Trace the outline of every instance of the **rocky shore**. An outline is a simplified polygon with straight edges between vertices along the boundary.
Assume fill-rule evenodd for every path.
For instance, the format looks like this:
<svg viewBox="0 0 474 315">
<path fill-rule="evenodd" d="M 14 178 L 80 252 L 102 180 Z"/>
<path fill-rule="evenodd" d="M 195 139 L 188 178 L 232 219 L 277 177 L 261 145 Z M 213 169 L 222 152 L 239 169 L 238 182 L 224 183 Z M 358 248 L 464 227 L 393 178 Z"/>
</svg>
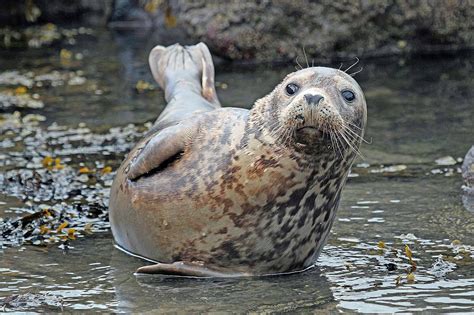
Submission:
<svg viewBox="0 0 474 315">
<path fill-rule="evenodd" d="M 120 28 L 178 28 L 193 41 L 204 41 L 215 54 L 232 61 L 269 62 L 286 61 L 302 55 L 304 47 L 309 59 L 330 59 L 352 57 L 373 57 L 391 55 L 433 54 L 447 53 L 474 48 L 474 1 L 464 0 L 398 0 L 334 1 L 330 0 L 314 1 L 297 0 L 261 1 L 230 1 L 178 0 L 174 1 L 156 0 L 114 0 L 103 1 L 81 0 L 77 1 L 41 0 L 6 0 L 0 18 L 0 25 L 15 25 L 28 23 L 78 21 L 83 23 Z"/>
</svg>

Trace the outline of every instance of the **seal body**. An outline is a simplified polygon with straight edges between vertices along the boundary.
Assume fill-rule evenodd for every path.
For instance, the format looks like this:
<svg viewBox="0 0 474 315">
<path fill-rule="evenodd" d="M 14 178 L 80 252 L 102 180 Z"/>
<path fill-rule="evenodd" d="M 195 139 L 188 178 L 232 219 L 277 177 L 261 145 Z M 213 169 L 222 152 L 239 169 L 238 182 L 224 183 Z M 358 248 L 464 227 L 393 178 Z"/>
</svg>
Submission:
<svg viewBox="0 0 474 315">
<path fill-rule="evenodd" d="M 132 150 L 119 169 L 111 189 L 110 204 L 110 220 L 115 240 L 119 246 L 132 253 L 159 262 L 155 265 L 140 268 L 138 272 L 165 273 L 198 276 L 230 276 L 271 274 L 300 271 L 314 264 L 327 238 L 335 216 L 342 190 L 361 139 L 366 118 L 365 103 L 361 90 L 347 74 L 340 74 L 344 82 L 334 82 L 334 75 L 338 70 L 323 68 L 308 68 L 295 73 L 293 78 L 288 78 L 266 97 L 257 101 L 252 110 L 221 108 L 214 90 L 212 61 L 206 47 L 201 44 L 189 47 L 173 46 L 168 48 L 158 47 L 158 57 L 149 57 L 153 74 L 165 91 L 169 105 L 159 118 L 151 132 Z M 331 100 L 332 95 L 342 101 L 340 84 L 352 87 L 359 98 L 359 108 L 339 109 Z M 336 129 L 333 114 L 357 127 L 337 138 L 329 128 Z M 298 81 L 298 85 L 311 85 L 296 96 L 288 95 L 288 81 Z M 327 99 L 327 104 L 323 106 L 318 98 Z M 344 144 L 342 136 L 347 137 L 348 143 Z M 312 98 L 307 95 L 319 95 Z"/>
</svg>

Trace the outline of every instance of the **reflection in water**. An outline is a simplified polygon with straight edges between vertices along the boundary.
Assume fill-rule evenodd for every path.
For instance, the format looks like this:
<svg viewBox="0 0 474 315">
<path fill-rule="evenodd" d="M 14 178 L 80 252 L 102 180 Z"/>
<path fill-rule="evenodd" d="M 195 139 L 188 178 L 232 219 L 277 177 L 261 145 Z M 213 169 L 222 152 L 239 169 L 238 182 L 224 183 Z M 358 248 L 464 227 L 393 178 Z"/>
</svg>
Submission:
<svg viewBox="0 0 474 315">
<path fill-rule="evenodd" d="M 140 276 L 127 282 L 123 282 L 115 288 L 119 304 L 119 309 L 126 310 L 147 310 L 149 305 L 154 305 L 162 311 L 179 311 L 185 309 L 196 311 L 230 311 L 241 312 L 256 311 L 260 312 L 275 311 L 289 311 L 319 308 L 332 301 L 332 296 L 325 279 L 316 271 L 311 271 L 305 275 L 293 275 L 285 277 L 271 277 L 256 279 L 201 280 L 193 279 L 162 278 L 158 276 Z M 298 286 L 293 285 L 298 282 Z"/>
<path fill-rule="evenodd" d="M 113 248 L 110 234 L 98 236 L 80 242 L 65 255 L 60 249 L 51 249 L 47 254 L 34 250 L 25 251 L 21 258 L 15 255 L 16 250 L 7 250 L 6 254 L 11 258 L 2 259 L 2 282 L 9 292 L 17 294 L 25 290 L 51 294 L 62 298 L 65 309 L 113 309 L 121 311 L 146 311 L 152 307 L 165 311 L 177 311 L 185 309 L 196 311 L 260 311 L 310 309 L 332 302 L 332 295 L 326 280 L 316 268 L 306 273 L 280 277 L 269 277 L 254 279 L 196 279 L 155 276 L 135 276 L 132 271 L 142 265 L 142 261 L 128 256 Z M 21 265 L 21 269 L 16 269 L 17 265 Z"/>
<path fill-rule="evenodd" d="M 95 310 L 139 312 L 157 309 L 165 311 L 229 311 L 242 312 L 340 310 L 383 312 L 429 310 L 468 311 L 474 307 L 474 215 L 463 208 L 460 195 L 459 159 L 470 148 L 474 133 L 472 56 L 453 58 L 404 61 L 389 59 L 366 62 L 358 80 L 366 93 L 369 113 L 367 137 L 373 144 L 362 146 L 365 161 L 358 161 L 352 171 L 328 245 L 324 249 L 316 268 L 304 273 L 279 277 L 213 280 L 181 279 L 156 276 L 133 276 L 133 270 L 145 263 L 114 249 L 110 232 L 79 233 L 78 239 L 69 241 L 70 247 L 20 245 L 12 248 L 0 238 L 0 297 L 10 297 L 4 303 L 6 310 L 60 310 Z M 95 36 L 80 40 L 70 50 L 84 57 L 67 65 L 59 57 L 59 48 L 0 52 L 0 69 L 18 70 L 21 75 L 33 70 L 34 75 L 55 73 L 55 86 L 31 88 L 45 105 L 43 109 L 21 109 L 21 118 L 15 127 L 5 127 L 13 122 L 3 116 L 0 120 L 0 168 L 3 173 L 41 166 L 41 161 L 31 157 L 31 149 L 61 157 L 67 172 L 73 174 L 81 162 L 92 163 L 101 168 L 108 164 L 115 169 L 142 129 L 129 126 L 119 131 L 110 128 L 153 121 L 163 107 L 162 92 L 158 89 L 137 93 L 135 86 L 138 79 L 153 83 L 146 64 L 148 52 L 155 43 L 168 44 L 176 40 L 173 36 L 152 38 L 146 34 L 96 32 Z M 269 92 L 291 69 L 273 69 L 266 65 L 253 69 L 233 68 L 217 67 L 218 93 L 225 106 L 249 107 L 255 99 Z M 23 202 L 15 197 L 16 182 L 0 187 L 0 218 L 24 216 L 36 205 L 63 207 L 60 202 L 43 199 L 36 201 L 31 190 Z M 92 175 L 82 181 L 69 181 L 85 192 L 107 190 L 109 179 L 91 183 Z M 23 126 L 33 118 L 24 119 L 28 113 L 44 115 L 46 120 L 27 127 Z M 67 129 L 61 132 L 44 130 L 53 122 Z M 438 165 L 434 160 L 451 155 L 448 165 Z M 411 249 L 416 270 L 406 256 L 405 245 Z M 78 123 L 85 123 L 91 130 L 78 132 Z M 0 83 L 0 92 L 9 89 Z M 107 156 L 99 149 L 107 146 Z M 71 202 L 67 194 L 61 201 Z M 41 186 L 46 193 L 51 185 Z M 78 76 L 87 80 L 78 83 Z M 64 180 L 55 184 L 68 185 Z M 41 84 L 52 84 L 45 79 Z M 12 300 L 11 295 L 21 294 Z"/>
</svg>

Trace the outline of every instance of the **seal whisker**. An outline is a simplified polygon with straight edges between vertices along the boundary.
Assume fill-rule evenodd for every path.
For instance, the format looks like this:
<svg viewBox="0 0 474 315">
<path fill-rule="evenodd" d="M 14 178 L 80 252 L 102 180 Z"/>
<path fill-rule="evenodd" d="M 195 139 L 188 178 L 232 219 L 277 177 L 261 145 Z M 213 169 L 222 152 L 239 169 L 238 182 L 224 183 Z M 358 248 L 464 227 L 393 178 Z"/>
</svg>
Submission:
<svg viewBox="0 0 474 315">
<path fill-rule="evenodd" d="M 342 133 L 343 133 L 347 136 L 352 140 L 355 141 L 364 140 L 361 136 L 352 130 L 351 130 L 343 121 L 341 125 L 342 129 Z"/>
<path fill-rule="evenodd" d="M 343 148 L 348 146 L 349 147 L 357 154 L 362 156 L 358 150 L 352 145 L 351 141 L 349 141 L 344 133 L 344 131 L 341 132 L 337 132 L 336 130 L 336 138 L 340 140 L 341 144 L 341 145 Z M 343 145 L 346 144 L 347 144 L 347 146 Z"/>
<path fill-rule="evenodd" d="M 289 127 L 291 128 L 286 128 L 285 133 L 284 143 L 288 143 L 287 144 L 292 142 L 292 140 L 294 137 L 295 128 L 293 127 Z"/>
<path fill-rule="evenodd" d="M 348 139 L 344 133 L 345 132 L 339 132 L 339 134 L 341 137 L 344 143 L 348 145 L 346 146 L 349 147 L 349 148 L 354 150 L 351 144 L 351 141 L 349 140 Z"/>
<path fill-rule="evenodd" d="M 290 142 L 292 134 L 292 129 L 285 126 L 278 122 L 273 122 L 270 126 L 270 131 L 271 129 L 270 136 L 272 137 L 276 140 L 283 144 L 286 144 Z M 276 125 L 280 125 L 276 128 L 275 127 Z"/>
<path fill-rule="evenodd" d="M 284 128 L 284 124 L 282 122 L 278 121 L 275 121 L 270 124 L 269 129 L 270 129 L 272 133 L 277 133 Z M 275 136 L 277 135 L 275 134 L 274 134 Z"/>
<path fill-rule="evenodd" d="M 309 64 L 307 56 L 305 51 L 305 47 L 303 45 L 303 51 L 307 66 L 307 68 L 309 68 Z"/>
<path fill-rule="evenodd" d="M 352 134 L 347 133 L 347 130 L 345 129 L 343 129 L 342 132 L 345 133 L 345 134 L 349 140 L 352 140 L 350 141 L 355 143 L 359 142 L 359 139 L 355 138 Z"/>
<path fill-rule="evenodd" d="M 360 135 L 349 127 L 349 126 L 344 123 L 343 122 L 343 127 L 353 135 L 361 140 L 365 143 L 370 145 L 371 143 L 372 145 L 372 140 L 369 141 L 364 138 L 364 137 Z M 359 128 L 358 127 L 350 123 L 349 124 L 351 125 L 357 128 Z"/>
<path fill-rule="evenodd" d="M 280 131 L 280 138 L 279 136 L 281 143 L 286 144 L 289 142 L 290 132 L 288 129 L 284 129 L 283 131 Z"/>
<path fill-rule="evenodd" d="M 361 139 L 349 133 L 347 129 L 343 129 L 342 132 L 346 137 L 350 140 L 351 144 L 356 145 L 360 145 Z"/>
<path fill-rule="evenodd" d="M 351 65 L 346 69 L 343 71 L 347 73 L 347 71 L 351 69 L 353 67 L 359 63 L 359 59 L 358 57 L 354 57 L 356 58 L 356 62 Z"/>
<path fill-rule="evenodd" d="M 343 63 L 341 63 L 338 69 L 338 70 L 342 70 L 341 69 L 343 65 Z"/>
<path fill-rule="evenodd" d="M 335 130 L 335 134 L 334 134 L 336 138 L 337 143 L 339 144 L 338 146 L 338 148 L 340 144 L 339 152 L 340 150 L 340 157 L 344 159 L 344 154 L 342 153 L 344 150 L 345 145 L 344 144 L 343 140 L 339 137 L 339 133 L 336 131 Z"/>
<path fill-rule="evenodd" d="M 362 71 L 363 71 L 363 67 L 361 65 L 360 69 L 350 74 L 350 76 L 354 76 Z"/>
<path fill-rule="evenodd" d="M 278 139 L 279 140 L 282 135 L 282 131 L 280 131 L 284 128 L 281 126 L 277 126 L 279 127 L 275 128 L 275 125 L 273 125 L 271 131 L 270 135 L 276 139 Z"/>
<path fill-rule="evenodd" d="M 340 140 L 337 134 L 337 133 L 333 127 L 331 127 L 332 135 L 334 136 L 336 145 L 339 152 L 341 158 L 343 158 L 342 150 L 341 149 L 339 144 L 340 144 L 339 142 Z M 342 142 L 341 145 L 342 147 Z"/>
<path fill-rule="evenodd" d="M 361 127 L 358 126 L 350 122 L 346 122 L 351 126 L 357 128 L 358 130 L 362 130 Z"/>
<path fill-rule="evenodd" d="M 357 129 L 361 131 L 363 131 L 360 127 L 350 122 L 343 121 L 345 122 L 343 123 L 347 123 L 346 127 L 351 131 L 353 132 L 363 139 L 365 143 L 370 144 L 372 144 L 372 138 L 369 140 L 367 140 L 356 132 L 353 128 Z"/>
<path fill-rule="evenodd" d="M 355 148 L 351 142 L 351 141 L 348 140 L 345 133 L 343 132 L 340 133 L 341 136 L 345 141 L 350 148 L 358 155 L 363 159 L 365 159 L 365 158 L 360 152 L 357 148 Z"/>
<path fill-rule="evenodd" d="M 295 130 L 296 132 L 295 128 L 291 128 L 289 131 L 287 143 L 292 143 L 295 136 Z"/>
<path fill-rule="evenodd" d="M 350 141 L 350 144 L 354 146 L 355 150 L 359 144 L 360 146 L 361 140 L 348 133 L 347 134 L 347 130 L 344 130 L 343 133 Z M 357 150 L 359 150 L 358 148 Z"/>
<path fill-rule="evenodd" d="M 343 122 L 342 126 L 343 130 L 347 132 L 349 132 L 349 134 L 347 135 L 351 136 L 351 138 L 359 139 L 365 141 L 365 139 L 355 132 L 346 125 Z"/>
<path fill-rule="evenodd" d="M 298 60 L 298 55 L 295 60 L 295 61 L 300 68 L 299 70 L 302 70 L 303 68 L 301 64 L 300 64 Z"/>
<path fill-rule="evenodd" d="M 358 139 L 365 143 L 369 145 L 373 143 L 370 140 L 370 142 L 368 141 L 364 138 L 346 126 L 345 128 L 346 128 L 345 130 L 351 133 L 347 135 L 351 135 L 353 138 Z"/>
<path fill-rule="evenodd" d="M 329 130 L 328 132 L 330 137 L 331 145 L 332 148 L 335 155 L 336 157 L 337 155 L 336 149 L 335 145 L 332 132 Z"/>
</svg>

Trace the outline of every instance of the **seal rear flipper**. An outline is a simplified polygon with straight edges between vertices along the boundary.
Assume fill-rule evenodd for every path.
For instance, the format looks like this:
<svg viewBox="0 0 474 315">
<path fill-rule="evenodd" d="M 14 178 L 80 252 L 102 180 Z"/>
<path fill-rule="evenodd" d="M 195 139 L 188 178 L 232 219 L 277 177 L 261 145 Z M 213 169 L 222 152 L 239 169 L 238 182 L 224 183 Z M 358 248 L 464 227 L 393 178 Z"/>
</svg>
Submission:
<svg viewBox="0 0 474 315">
<path fill-rule="evenodd" d="M 162 70 L 164 69 L 164 65 L 159 62 L 163 60 L 162 57 L 166 50 L 166 47 L 160 45 L 156 45 L 151 51 L 149 55 L 149 63 L 150 67 L 153 77 L 155 80 L 160 86 L 160 87 L 164 89 L 165 87 L 164 75 L 161 73 L 160 69 Z"/>
<path fill-rule="evenodd" d="M 127 176 L 128 179 L 134 181 L 154 171 L 158 171 L 165 168 L 173 162 L 180 158 L 184 151 L 186 145 L 190 140 L 193 135 L 197 134 L 199 129 L 198 124 L 188 123 L 181 123 L 165 128 L 150 136 L 148 140 L 144 142 L 144 146 L 136 150 L 136 155 L 131 160 Z"/>
<path fill-rule="evenodd" d="M 184 262 L 180 261 L 169 264 L 160 263 L 144 266 L 137 269 L 136 273 L 141 274 L 153 274 L 174 275 L 178 276 L 199 277 L 239 277 L 252 276 L 251 274 L 239 272 L 235 272 L 228 270 L 216 268 L 208 268 L 203 265 L 196 263 Z"/>
<path fill-rule="evenodd" d="M 204 98 L 217 107 L 222 107 L 218 99 L 217 94 L 215 88 L 215 80 L 214 82 L 215 75 L 214 66 L 210 52 L 208 48 L 205 44 L 201 42 L 195 46 L 201 50 L 202 58 L 202 94 Z"/>
<path fill-rule="evenodd" d="M 214 79 L 215 75 L 212 57 L 208 48 L 204 43 L 190 46 L 183 46 L 177 44 L 167 47 L 158 45 L 153 48 L 149 56 L 149 63 L 151 71 L 155 80 L 165 91 L 165 99 L 170 102 L 177 89 L 177 83 L 189 83 L 188 88 L 196 87 L 198 93 L 215 108 L 220 108 L 221 106 L 216 93 Z"/>
</svg>

